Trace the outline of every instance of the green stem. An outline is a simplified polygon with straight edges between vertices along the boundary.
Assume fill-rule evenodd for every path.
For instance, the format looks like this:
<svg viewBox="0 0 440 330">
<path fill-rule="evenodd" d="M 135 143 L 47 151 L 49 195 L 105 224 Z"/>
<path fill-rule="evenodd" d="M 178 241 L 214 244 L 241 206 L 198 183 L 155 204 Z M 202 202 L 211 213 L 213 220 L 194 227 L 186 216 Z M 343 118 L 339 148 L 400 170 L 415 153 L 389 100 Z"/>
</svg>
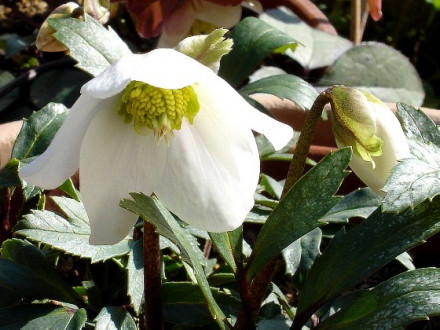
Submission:
<svg viewBox="0 0 440 330">
<path fill-rule="evenodd" d="M 322 114 L 325 105 L 330 102 L 330 97 L 328 96 L 329 88 L 317 97 L 308 115 L 305 123 L 300 135 L 292 160 L 290 164 L 285 184 L 281 198 L 285 196 L 292 186 L 302 177 L 307 157 L 313 137 L 318 121 Z M 244 304 L 249 304 L 251 309 L 245 309 L 239 316 L 236 323 L 235 329 L 250 329 L 255 328 L 255 321 L 262 303 L 266 295 L 269 284 L 279 268 L 277 264 L 277 259 L 276 257 L 271 260 L 255 275 L 250 286 L 249 283 L 244 283 L 245 292 L 250 294 L 251 296 L 247 298 Z M 248 281 L 246 273 L 242 280 Z"/>
<path fill-rule="evenodd" d="M 147 330 L 152 329 L 163 329 L 163 317 L 161 295 L 161 264 L 160 253 L 159 236 L 156 232 L 154 226 L 144 218 L 143 254 L 144 262 L 144 285 L 145 307 L 145 327 Z"/>
</svg>

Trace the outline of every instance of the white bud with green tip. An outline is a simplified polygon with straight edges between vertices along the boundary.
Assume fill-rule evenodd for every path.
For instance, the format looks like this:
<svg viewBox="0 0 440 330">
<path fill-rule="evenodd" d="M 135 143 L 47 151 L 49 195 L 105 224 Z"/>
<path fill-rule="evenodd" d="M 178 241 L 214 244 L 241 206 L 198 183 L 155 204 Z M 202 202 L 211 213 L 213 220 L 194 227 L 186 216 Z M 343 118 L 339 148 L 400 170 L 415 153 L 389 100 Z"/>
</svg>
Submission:
<svg viewBox="0 0 440 330">
<path fill-rule="evenodd" d="M 345 86 L 333 86 L 328 92 L 332 109 L 332 117 L 333 131 L 338 148 L 349 146 L 353 147 L 353 157 L 350 163 L 350 167 L 361 180 L 372 189 L 381 194 L 381 190 L 395 165 L 402 159 L 410 157 L 409 147 L 399 121 L 392 111 L 381 101 L 369 93 Z"/>
</svg>

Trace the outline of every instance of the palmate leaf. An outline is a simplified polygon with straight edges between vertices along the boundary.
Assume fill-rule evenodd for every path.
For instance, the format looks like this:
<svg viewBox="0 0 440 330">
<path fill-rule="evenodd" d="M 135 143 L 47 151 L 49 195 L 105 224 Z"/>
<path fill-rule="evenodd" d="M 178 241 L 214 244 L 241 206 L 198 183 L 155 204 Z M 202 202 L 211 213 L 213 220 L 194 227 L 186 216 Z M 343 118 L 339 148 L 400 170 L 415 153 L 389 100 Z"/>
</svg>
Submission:
<svg viewBox="0 0 440 330">
<path fill-rule="evenodd" d="M 73 255 L 79 256 L 83 258 L 90 258 L 92 263 L 106 260 L 118 256 L 126 255 L 130 250 L 130 241 L 126 239 L 114 245 L 90 245 L 89 240 L 90 232 L 89 221 L 82 203 L 63 197 L 52 197 L 56 203 L 66 215 L 67 220 L 50 211 L 45 211 L 33 210 L 32 213 L 25 215 L 23 220 L 20 221 L 14 229 L 15 233 L 26 237 L 29 239 L 43 243 Z"/>
<path fill-rule="evenodd" d="M 287 99 L 297 104 L 303 110 L 310 109 L 318 95 L 318 93 L 315 88 L 301 78 L 288 74 L 281 74 L 264 78 L 248 84 L 239 90 L 240 93 L 247 96 L 257 93 L 263 93 L 275 95 L 281 99 Z"/>
<path fill-rule="evenodd" d="M 239 86 L 260 64 L 263 59 L 274 51 L 283 52 L 289 49 L 294 50 L 297 45 L 297 41 L 291 37 L 278 30 L 266 23 L 254 17 L 247 17 L 234 27 L 231 32 L 231 36 L 234 41 L 233 50 L 227 55 L 222 58 L 219 75 L 235 87 Z"/>
<path fill-rule="evenodd" d="M 21 329 L 25 330 L 44 329 L 55 329 L 78 330 L 83 329 L 87 319 L 87 315 L 84 309 L 79 309 L 75 306 L 61 306 L 46 304 L 28 304 L 26 305 L 21 305 L 0 309 L 0 329 Z"/>
<path fill-rule="evenodd" d="M 252 278 L 269 260 L 277 255 L 290 244 L 315 228 L 325 224 L 321 219 L 340 199 L 333 196 L 340 186 L 344 177 L 349 173 L 345 170 L 351 158 L 351 149 L 345 148 L 327 156 L 296 183 L 284 197 L 268 218 L 259 235 L 256 240 L 250 260 L 247 267 L 248 277 Z M 321 184 L 325 181 L 325 185 Z"/>
<path fill-rule="evenodd" d="M 347 329 L 364 328 L 375 329 L 379 328 L 388 329 L 402 329 L 409 323 L 414 321 L 428 319 L 429 316 L 440 314 L 440 269 L 419 269 L 401 274 L 382 283 L 371 290 L 358 294 L 350 303 L 346 308 L 343 308 L 325 320 L 320 323 L 319 329 Z"/>
<path fill-rule="evenodd" d="M 403 123 L 403 126 L 413 158 L 405 159 L 395 166 L 392 173 L 383 189 L 387 194 L 384 199 L 382 208 L 386 211 L 401 211 L 407 208 L 413 208 L 422 202 L 427 199 L 432 199 L 440 193 L 440 134 L 438 128 L 432 120 L 420 110 L 418 110 L 408 105 L 398 104 L 398 113 Z"/>
<path fill-rule="evenodd" d="M 332 239 L 322 255 L 316 259 L 310 271 L 299 296 L 297 315 L 295 321 L 296 326 L 302 326 L 312 314 L 324 303 L 335 298 L 343 292 L 353 287 L 390 261 L 409 249 L 424 242 L 428 238 L 440 230 L 440 224 L 438 220 L 440 216 L 440 199 L 436 198 L 432 202 L 426 201 L 412 210 L 409 209 L 400 213 L 382 213 L 380 208 L 363 222 L 346 233 L 341 232 Z"/>
<path fill-rule="evenodd" d="M 184 260 L 192 266 L 196 278 L 212 316 L 220 327 L 223 329 L 225 328 L 226 317 L 215 300 L 210 289 L 202 264 L 206 264 L 200 259 L 204 256 L 198 247 L 195 238 L 184 229 L 179 224 L 170 212 L 163 206 L 159 202 L 156 198 L 152 198 L 142 194 L 136 193 L 130 193 L 133 200 L 123 199 L 119 204 L 124 208 L 136 214 L 152 223 L 156 228 L 157 233 L 169 239 L 180 248 Z"/>
<path fill-rule="evenodd" d="M 55 38 L 65 45 L 69 50 L 70 56 L 78 62 L 77 66 L 81 69 L 89 73 L 93 76 L 96 76 L 124 55 L 132 53 L 128 47 L 110 27 L 108 30 L 101 25 L 94 19 L 90 16 L 86 14 L 83 21 L 72 18 L 53 18 L 48 20 L 48 24 L 56 31 Z"/>
</svg>

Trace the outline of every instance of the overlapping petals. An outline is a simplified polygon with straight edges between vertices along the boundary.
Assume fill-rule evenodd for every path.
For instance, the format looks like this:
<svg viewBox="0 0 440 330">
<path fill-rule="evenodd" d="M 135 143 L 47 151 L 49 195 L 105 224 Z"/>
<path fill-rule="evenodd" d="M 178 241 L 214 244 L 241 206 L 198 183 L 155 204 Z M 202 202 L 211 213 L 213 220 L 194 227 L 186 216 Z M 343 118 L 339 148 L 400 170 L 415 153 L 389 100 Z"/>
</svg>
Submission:
<svg viewBox="0 0 440 330">
<path fill-rule="evenodd" d="M 168 209 L 193 226 L 213 232 L 220 232 L 234 229 L 242 223 L 253 204 L 253 195 L 259 178 L 259 156 L 251 129 L 264 133 L 279 150 L 293 137 L 291 128 L 264 115 L 253 108 L 230 86 L 210 70 L 189 57 L 170 49 L 158 49 L 144 55 L 127 55 L 82 88 L 82 94 L 71 110 L 65 123 L 60 129 L 47 151 L 21 170 L 22 177 L 29 182 L 45 188 L 53 188 L 61 183 L 79 167 L 81 196 L 90 220 L 91 228 L 90 242 L 94 244 L 109 244 L 117 242 L 127 236 L 137 217 L 118 206 L 120 199 L 127 198 L 129 192 L 155 193 Z M 124 124 L 117 110 L 122 90 L 133 79 L 161 88 L 176 89 L 192 85 L 201 106 L 192 126 L 185 118 L 180 129 L 175 131 L 168 144 L 163 140 L 157 142 L 153 134 L 143 136 L 135 133 L 132 125 Z"/>
</svg>

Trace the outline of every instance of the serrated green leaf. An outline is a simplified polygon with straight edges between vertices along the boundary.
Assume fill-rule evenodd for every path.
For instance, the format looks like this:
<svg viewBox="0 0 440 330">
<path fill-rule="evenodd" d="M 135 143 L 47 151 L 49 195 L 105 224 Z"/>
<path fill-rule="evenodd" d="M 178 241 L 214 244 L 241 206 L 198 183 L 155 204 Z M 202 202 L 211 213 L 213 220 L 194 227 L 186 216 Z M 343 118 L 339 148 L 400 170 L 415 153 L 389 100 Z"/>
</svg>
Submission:
<svg viewBox="0 0 440 330">
<path fill-rule="evenodd" d="M 95 76 L 99 74 L 124 55 L 132 53 L 128 47 L 110 27 L 107 30 L 94 19 L 86 14 L 84 22 L 73 18 L 53 18 L 48 20 L 48 24 L 57 31 L 53 36 L 65 45 L 70 50 L 70 56 L 78 62 L 77 66 L 81 69 Z"/>
<path fill-rule="evenodd" d="M 368 42 L 352 48 L 338 58 L 332 67 L 321 79 L 317 84 L 321 86 L 326 86 L 340 84 L 351 86 L 371 93 L 384 102 L 402 102 L 418 106 L 422 105 L 425 94 L 421 80 L 416 70 L 409 60 L 398 51 L 387 45 L 373 42 Z"/>
<path fill-rule="evenodd" d="M 32 240 L 44 243 L 52 247 L 83 258 L 90 258 L 92 263 L 106 260 L 118 256 L 126 255 L 130 250 L 130 241 L 126 239 L 114 245 L 90 245 L 89 240 L 90 232 L 89 221 L 82 203 L 63 197 L 53 197 L 56 203 L 67 216 L 67 220 L 52 212 L 46 211 L 33 210 L 32 213 L 25 215 L 23 219 L 18 223 L 14 230 L 16 234 L 22 235 Z"/>
<path fill-rule="evenodd" d="M 347 223 L 349 219 L 355 217 L 366 218 L 380 206 L 382 200 L 380 196 L 369 188 L 362 188 L 348 194 L 322 218 L 323 221 L 331 223 Z"/>
<path fill-rule="evenodd" d="M 44 152 L 52 140 L 55 134 L 66 118 L 68 110 L 63 104 L 51 103 L 40 110 L 32 114 L 29 118 L 25 119 L 21 130 L 16 140 L 12 153 L 12 158 L 16 158 L 20 160 L 36 156 Z"/>
<path fill-rule="evenodd" d="M 225 328 L 226 317 L 214 299 L 205 275 L 200 258 L 204 255 L 197 246 L 197 243 L 192 235 L 186 230 L 180 226 L 168 210 L 160 204 L 156 198 L 151 198 L 142 194 L 135 193 L 131 193 L 132 200 L 123 199 L 120 204 L 124 208 L 140 216 L 144 219 L 148 219 L 156 228 L 158 234 L 165 236 L 178 246 L 181 250 L 183 259 L 191 265 L 200 288 L 208 305 L 211 314 L 221 328 Z"/>
<path fill-rule="evenodd" d="M 144 281 L 143 248 L 143 244 L 142 240 L 136 240 L 132 245 L 128 257 L 127 269 L 128 275 L 127 281 L 128 281 L 127 289 L 127 293 L 129 296 L 135 312 L 139 315 L 141 311 L 141 306 L 143 298 L 144 289 Z"/>
<path fill-rule="evenodd" d="M 348 40 L 322 31 L 311 27 L 295 15 L 288 9 L 280 6 L 279 8 L 266 10 L 259 18 L 294 38 L 298 38 L 301 43 L 294 52 L 288 51 L 285 54 L 290 57 L 309 70 L 329 66 L 333 64 L 335 60 L 347 50 L 351 48 L 353 44 Z"/>
<path fill-rule="evenodd" d="M 287 99 L 297 104 L 303 110 L 310 109 L 318 95 L 318 93 L 315 88 L 301 78 L 288 74 L 282 74 L 264 78 L 248 84 L 239 90 L 240 93 L 248 96 L 252 94 L 259 93 L 271 94 L 283 99 Z"/>
<path fill-rule="evenodd" d="M 198 290 L 196 285 L 190 282 L 170 282 L 162 284 L 162 299 L 164 311 L 164 319 L 175 324 L 198 326 L 205 325 L 213 322 L 212 318 L 206 305 L 205 298 L 203 294 Z M 213 296 L 228 316 L 237 315 L 241 308 L 241 304 L 238 299 L 230 295 L 215 288 L 210 288 Z"/>
<path fill-rule="evenodd" d="M 95 329 L 118 330 L 137 330 L 136 324 L 132 317 L 128 312 L 120 307 L 112 306 L 106 306 L 100 311 L 98 315 L 95 319 Z"/>
<path fill-rule="evenodd" d="M 416 158 L 409 158 L 403 160 L 395 166 L 383 189 L 387 193 L 383 201 L 383 209 L 390 212 L 401 211 L 406 209 L 415 207 L 426 199 L 432 199 L 440 193 L 440 148 L 430 142 L 424 143 L 419 140 L 408 140 L 411 152 Z"/>
<path fill-rule="evenodd" d="M 2 257 L 0 260 L 0 286 L 5 288 L 5 295 L 2 294 L 0 300 L 0 306 L 5 307 L 8 300 L 15 303 L 26 297 L 36 299 L 52 299 L 74 303 L 80 302 L 80 299 L 72 288 L 61 277 L 39 249 L 27 241 L 16 239 L 6 240 L 2 245 Z"/>
<path fill-rule="evenodd" d="M 222 58 L 219 75 L 227 81 L 233 86 L 238 86 L 255 70 L 263 59 L 278 48 L 288 45 L 293 51 L 298 43 L 291 37 L 279 31 L 268 24 L 254 17 L 247 17 L 235 26 L 231 32 L 231 36 L 234 41 L 234 46 L 232 51 L 227 55 Z"/>
<path fill-rule="evenodd" d="M 373 273 L 378 269 L 407 250 L 423 242 L 429 237 L 440 230 L 440 224 L 438 220 L 440 216 L 440 199 L 436 199 L 431 202 L 427 201 L 412 210 L 408 210 L 400 213 L 382 213 L 379 208 L 368 218 L 360 224 L 346 233 L 340 233 L 333 238 L 321 256 L 316 259 L 305 282 L 299 297 L 296 325 L 302 325 L 321 305 L 354 286 Z"/>
<path fill-rule="evenodd" d="M 0 309 L 0 329 L 21 329 L 25 330 L 46 329 L 80 330 L 84 327 L 87 319 L 87 315 L 85 309 L 79 309 L 74 306 L 70 307 L 67 306 L 63 307 L 47 304 L 30 304 L 26 305 L 22 305 Z"/>
<path fill-rule="evenodd" d="M 440 269 L 418 269 L 413 271 L 408 271 L 386 281 L 372 289 L 363 293 L 358 296 L 347 306 L 320 323 L 320 329 L 349 329 L 362 328 L 375 329 L 379 328 L 388 329 L 402 329 L 411 322 L 426 319 L 431 316 L 440 314 Z"/>
<path fill-rule="evenodd" d="M 351 158 L 351 149 L 345 148 L 328 155 L 319 163 L 301 178 L 289 191 L 271 214 L 262 228 L 259 235 L 256 240 L 250 260 L 247 266 L 247 276 L 251 278 L 272 258 L 279 254 L 285 248 L 294 241 L 301 237 L 315 228 L 324 224 L 320 219 L 327 212 L 340 200 L 333 196 L 341 185 L 343 179 L 349 173 L 345 170 Z M 321 184 L 325 181 L 325 185 Z"/>
<path fill-rule="evenodd" d="M 436 145 L 436 146 L 440 147 L 440 132 L 438 127 L 429 116 L 425 114 L 422 110 L 418 109 L 406 104 L 401 103 L 397 103 L 397 112 L 399 117 L 402 124 L 403 129 L 407 138 L 412 139 L 417 139 L 425 143 L 431 143 Z"/>
</svg>

